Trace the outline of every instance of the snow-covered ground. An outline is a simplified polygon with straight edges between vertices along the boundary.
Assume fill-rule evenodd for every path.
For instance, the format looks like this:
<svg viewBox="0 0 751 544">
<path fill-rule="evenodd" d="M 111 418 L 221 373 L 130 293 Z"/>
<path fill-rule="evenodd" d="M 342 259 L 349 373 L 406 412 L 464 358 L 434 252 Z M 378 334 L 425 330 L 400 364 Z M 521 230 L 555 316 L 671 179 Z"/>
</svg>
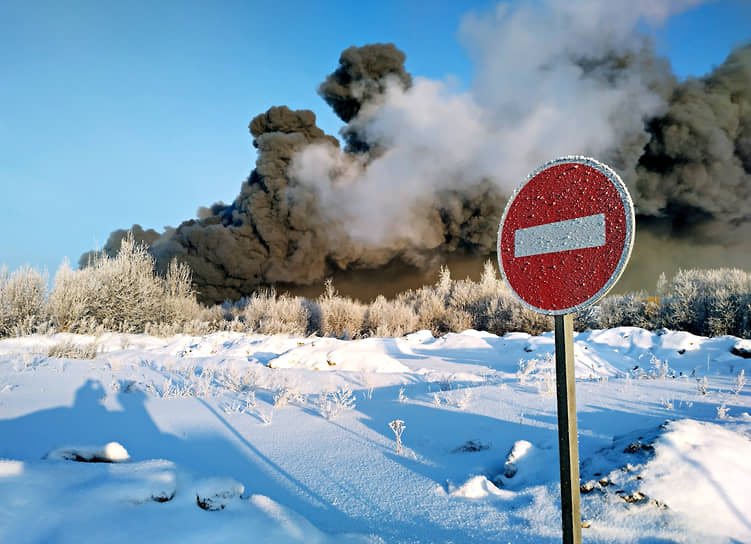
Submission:
<svg viewBox="0 0 751 544">
<path fill-rule="evenodd" d="M 560 541 L 557 434 L 551 332 L 534 338 L 520 332 L 500 337 L 475 331 L 435 338 L 425 331 L 398 338 L 373 338 L 358 341 L 219 333 L 203 337 L 156 338 L 140 335 L 79 336 L 63 334 L 0 340 L 0 542 L 276 542 L 543 543 Z M 686 333 L 623 328 L 576 334 L 575 342 L 584 542 L 751 542 L 751 386 L 743 384 L 751 369 L 751 344 L 733 337 L 703 338 Z M 100 354 L 93 360 L 47 357 L 52 346 L 88 349 L 94 342 Z M 404 421 L 399 453 L 391 421 Z"/>
</svg>

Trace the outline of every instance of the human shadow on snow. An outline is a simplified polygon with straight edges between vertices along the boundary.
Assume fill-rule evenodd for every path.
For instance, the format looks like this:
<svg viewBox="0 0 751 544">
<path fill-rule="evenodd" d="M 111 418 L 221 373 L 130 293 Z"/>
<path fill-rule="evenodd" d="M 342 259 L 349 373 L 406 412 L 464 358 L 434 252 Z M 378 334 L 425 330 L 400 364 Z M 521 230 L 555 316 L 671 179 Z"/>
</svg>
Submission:
<svg viewBox="0 0 751 544">
<path fill-rule="evenodd" d="M 107 394 L 101 382 L 89 379 L 76 391 L 73 405 L 41 410 L 12 419 L 0 420 L 0 458 L 24 460 L 39 460 L 52 450 L 66 446 L 100 446 L 113 441 L 119 442 L 128 450 L 132 461 L 163 459 L 175 462 L 179 469 L 186 469 L 195 477 L 230 477 L 245 485 L 246 494 L 259 494 L 267 496 L 285 506 L 306 516 L 325 520 L 329 531 L 354 532 L 361 528 L 350 518 L 332 506 L 303 483 L 293 477 L 237 431 L 214 409 L 200 399 L 174 399 L 168 402 L 199 402 L 225 429 L 227 433 L 190 431 L 181 437 L 160 430 L 146 408 L 147 394 L 138 388 L 121 388 L 117 395 L 121 410 L 109 410 L 101 403 Z"/>
</svg>

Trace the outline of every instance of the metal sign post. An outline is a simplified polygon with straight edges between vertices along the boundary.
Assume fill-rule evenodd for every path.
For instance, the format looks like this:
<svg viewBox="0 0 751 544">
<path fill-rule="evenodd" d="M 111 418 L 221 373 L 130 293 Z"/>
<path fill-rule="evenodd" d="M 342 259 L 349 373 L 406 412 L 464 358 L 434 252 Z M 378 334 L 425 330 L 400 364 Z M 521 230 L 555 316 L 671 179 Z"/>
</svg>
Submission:
<svg viewBox="0 0 751 544">
<path fill-rule="evenodd" d="M 575 364 L 573 346 L 573 317 L 575 312 L 600 299 L 615 283 L 620 276 L 630 256 L 634 237 L 634 209 L 629 193 L 619 176 L 607 166 L 591 158 L 574 156 L 553 160 L 534 171 L 512 196 L 505 210 L 498 232 L 498 259 L 501 272 L 516 297 L 525 307 L 555 317 L 555 346 L 563 540 L 564 544 L 581 544 L 578 442 L 575 395 Z"/>
<path fill-rule="evenodd" d="M 578 441 L 576 412 L 573 337 L 573 314 L 555 315 L 555 350 L 558 423 L 563 537 L 563 544 L 581 544 L 581 535 Z"/>
</svg>

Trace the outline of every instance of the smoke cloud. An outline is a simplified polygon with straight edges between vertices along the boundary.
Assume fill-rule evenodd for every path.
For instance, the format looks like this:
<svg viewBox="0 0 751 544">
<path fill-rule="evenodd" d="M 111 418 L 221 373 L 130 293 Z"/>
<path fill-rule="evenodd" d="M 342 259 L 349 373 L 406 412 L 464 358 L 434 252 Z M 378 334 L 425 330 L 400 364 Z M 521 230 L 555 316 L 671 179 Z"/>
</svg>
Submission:
<svg viewBox="0 0 751 544">
<path fill-rule="evenodd" d="M 411 75 L 406 72 L 404 65 L 407 56 L 392 44 L 382 44 L 378 43 L 357 47 L 353 46 L 343 51 L 339 60 L 339 67 L 319 86 L 318 93 L 345 123 L 349 123 L 360 114 L 367 115 L 366 110 L 372 111 L 381 104 L 388 82 L 404 89 L 408 89 L 412 83 Z M 352 126 L 345 129 L 342 134 L 347 144 L 347 151 L 367 152 L 372 145 Z"/>
<path fill-rule="evenodd" d="M 258 155 L 256 165 L 234 202 L 200 209 L 197 217 L 146 241 L 161 267 L 175 257 L 190 264 L 203 301 L 237 299 L 262 286 L 318 286 L 324 278 L 336 274 L 358 294 L 389 293 L 403 275 L 433 270 L 446 261 L 480 263 L 494 252 L 497 227 L 507 197 L 529 172 L 550 158 L 572 154 L 591 155 L 611 165 L 623 177 L 635 200 L 638 230 L 635 253 L 627 271 L 653 270 L 655 258 L 667 273 L 679 266 L 721 265 L 717 256 L 733 254 L 732 264 L 751 266 L 751 115 L 751 45 L 737 49 L 707 77 L 679 82 L 665 60 L 656 56 L 650 40 L 636 31 L 638 24 L 658 24 L 696 1 L 608 3 L 583 0 L 571 2 L 500 3 L 490 12 L 469 14 L 458 32 L 476 67 L 471 89 L 459 93 L 446 82 L 411 76 L 404 68 L 406 55 L 390 43 L 347 48 L 317 91 L 347 125 L 340 131 L 344 144 L 317 128 L 312 111 L 274 107 L 253 119 L 249 126 Z M 124 231 L 115 231 L 107 245 L 114 247 Z"/>
</svg>

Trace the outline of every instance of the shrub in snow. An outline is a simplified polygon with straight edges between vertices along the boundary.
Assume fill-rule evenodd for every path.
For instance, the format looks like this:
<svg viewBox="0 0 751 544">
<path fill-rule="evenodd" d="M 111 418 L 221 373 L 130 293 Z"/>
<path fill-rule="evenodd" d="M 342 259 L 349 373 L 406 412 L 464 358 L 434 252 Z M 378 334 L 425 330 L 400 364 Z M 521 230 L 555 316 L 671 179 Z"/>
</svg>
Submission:
<svg viewBox="0 0 751 544">
<path fill-rule="evenodd" d="M 443 297 L 429 287 L 424 287 L 414 292 L 410 292 L 406 295 L 402 299 L 414 308 L 418 318 L 418 323 L 417 328 L 421 330 L 425 329 L 430 330 L 434 336 L 438 336 L 448 329 L 445 324 L 447 309 Z"/>
<path fill-rule="evenodd" d="M 231 401 L 222 405 L 223 411 L 227 414 L 240 414 L 251 413 L 256 406 L 256 400 L 254 391 L 250 391 L 239 396 L 239 398 L 235 398 Z"/>
<path fill-rule="evenodd" d="M 58 271 L 47 304 L 48 311 L 57 330 L 69 330 L 75 332 L 92 332 L 98 325 L 107 330 L 126 332 L 143 332 L 148 324 L 159 323 L 179 324 L 194 319 L 200 314 L 200 307 L 195 300 L 191 285 L 190 272 L 186 265 L 172 261 L 164 277 L 154 273 L 155 262 L 144 246 L 135 242 L 131 234 L 123 239 L 120 250 L 114 258 L 103 254 L 94 256 L 87 267 L 74 271 L 65 262 Z"/>
<path fill-rule="evenodd" d="M 309 311 L 301 297 L 291 297 L 285 294 L 277 295 L 274 289 L 258 292 L 243 301 L 244 307 L 240 315 L 244 321 L 247 331 L 268 335 L 279 334 L 306 335 L 308 329 Z"/>
<path fill-rule="evenodd" d="M 158 283 L 154 281 L 154 261 L 143 246 L 135 243 L 132 237 L 124 238 L 120 251 L 113 259 L 106 256 L 96 257 L 86 268 L 73 272 L 63 266 L 56 276 L 53 290 L 50 296 L 53 320 L 59 330 L 75 330 L 81 327 L 86 318 L 91 318 L 98 322 L 106 323 L 108 327 L 125 332 L 139 332 L 147 322 L 160 321 L 161 313 L 159 302 L 162 297 Z"/>
<path fill-rule="evenodd" d="M 546 397 L 555 395 L 556 387 L 555 376 L 552 368 L 546 368 L 541 372 L 537 374 L 537 387 L 538 391 L 541 395 Z"/>
<path fill-rule="evenodd" d="M 652 329 L 657 326 L 659 310 L 658 306 L 650 301 L 646 292 L 641 292 L 607 296 L 596 305 L 590 306 L 584 309 L 575 316 L 576 326 L 578 330 L 612 328 L 622 326 L 631 326 Z"/>
<path fill-rule="evenodd" d="M 452 450 L 452 453 L 469 453 L 482 451 L 487 450 L 491 448 L 491 444 L 480 440 L 473 440 L 471 439 L 466 442 L 460 446 Z"/>
<path fill-rule="evenodd" d="M 468 279 L 452 282 L 448 298 L 449 316 L 446 323 L 449 328 L 457 332 L 471 328 L 482 330 L 490 330 L 498 325 L 498 308 L 512 309 L 516 306 L 520 306 L 512 296 L 506 283 L 498 278 L 496 274 L 496 265 L 490 261 L 486 261 L 480 281 L 476 283 Z M 512 318 L 513 310 L 505 317 Z"/>
<path fill-rule="evenodd" d="M 280 407 L 285 406 L 290 403 L 296 403 L 301 404 L 305 402 L 305 396 L 300 392 L 295 384 L 285 377 L 274 387 L 273 401 L 274 407 Z"/>
<path fill-rule="evenodd" d="M 44 311 L 43 306 L 47 288 L 47 276 L 27 266 L 19 269 L 9 274 L 6 267 L 0 268 L 0 337 L 7 336 L 20 336 L 30 334 L 35 331 L 37 324 L 44 318 Z"/>
<path fill-rule="evenodd" d="M 521 331 L 533 335 L 538 335 L 548 331 L 553 330 L 553 317 L 533 311 L 520 305 L 516 303 L 509 327 L 509 331 Z"/>
<path fill-rule="evenodd" d="M 454 403 L 459 410 L 464 410 L 468 407 L 470 402 L 472 398 L 472 390 L 468 388 L 463 388 L 463 389 L 455 391 L 453 395 L 453 399 Z"/>
<path fill-rule="evenodd" d="M 345 410 L 354 409 L 356 404 L 354 394 L 348 386 L 344 386 L 336 390 L 330 389 L 321 392 L 318 397 L 317 407 L 322 416 L 328 419 L 332 419 Z"/>
<path fill-rule="evenodd" d="M 273 407 L 268 410 L 264 410 L 260 408 L 256 408 L 255 413 L 261 421 L 263 423 L 267 425 L 271 423 L 273 419 Z"/>
<path fill-rule="evenodd" d="M 469 279 L 456 281 L 452 280 L 448 268 L 442 268 L 438 281 L 434 286 L 425 286 L 415 291 L 408 291 L 399 298 L 413 307 L 418 316 L 418 328 L 430 330 L 435 336 L 451 331 L 460 332 L 469 328 L 488 331 L 500 335 L 513 331 L 521 330 L 536 334 L 552 328 L 552 320 L 547 316 L 543 316 L 525 308 L 512 296 L 506 284 L 497 277 L 495 264 L 487 261 L 479 283 Z"/>
<path fill-rule="evenodd" d="M 443 391 L 449 391 L 454 388 L 455 376 L 454 374 L 445 374 L 440 377 L 437 382 L 440 390 Z"/>
<path fill-rule="evenodd" d="M 532 376 L 532 375 L 537 369 L 537 365 L 540 360 L 533 358 L 534 359 L 523 360 L 519 360 L 518 365 L 519 369 L 517 372 L 517 376 L 521 385 L 525 385 L 528 377 Z"/>
<path fill-rule="evenodd" d="M 713 336 L 728 334 L 739 336 L 748 336 L 751 332 L 751 274 L 739 269 L 722 268 L 710 270 L 680 270 L 663 288 L 665 293 L 661 298 L 661 319 L 664 327 L 688 331 L 698 335 Z"/>
<path fill-rule="evenodd" d="M 406 402 L 407 398 L 405 394 L 405 389 L 404 387 L 400 387 L 398 391 L 398 393 L 397 400 L 401 403 L 402 403 Z"/>
<path fill-rule="evenodd" d="M 161 397 L 165 399 L 186 398 L 190 398 L 196 396 L 193 384 L 188 380 L 178 375 L 174 375 L 166 379 L 161 389 Z"/>
<path fill-rule="evenodd" d="M 382 337 L 400 337 L 417 330 L 419 319 L 413 307 L 403 300 L 399 299 L 389 301 L 380 294 L 367 308 L 365 323 L 366 333 L 371 336 Z"/>
<path fill-rule="evenodd" d="M 674 377 L 675 373 L 670 371 L 667 360 L 661 360 L 656 357 L 652 355 L 650 360 L 650 364 L 652 368 L 650 372 L 651 377 L 655 378 L 664 379 L 670 376 Z"/>
<path fill-rule="evenodd" d="M 586 308 L 577 314 L 575 322 L 577 330 L 610 328 L 620 326 L 635 326 L 654 330 L 664 327 L 676 330 L 685 330 L 698 335 L 711 336 L 730 334 L 743 337 L 751 334 L 751 274 L 738 269 L 714 269 L 710 270 L 681 270 L 669 281 L 663 274 L 658 281 L 656 293 L 659 298 L 659 303 L 649 299 L 646 292 L 613 295 L 603 299 L 596 305 Z"/>
<path fill-rule="evenodd" d="M 402 444 L 401 437 L 403 432 L 406 427 L 403 420 L 397 420 L 390 421 L 389 426 L 395 435 L 396 443 L 396 452 L 397 456 L 402 454 Z"/>
<path fill-rule="evenodd" d="M 362 374 L 362 384 L 365 389 L 364 398 L 366 398 L 371 401 L 373 397 L 374 388 L 375 386 L 372 380 L 371 373 L 363 371 Z"/>
<path fill-rule="evenodd" d="M 337 294 L 330 279 L 325 282 L 325 291 L 318 300 L 320 315 L 320 330 L 323 335 L 347 339 L 361 336 L 366 312 L 366 306 L 347 297 L 342 297 Z"/>
<path fill-rule="evenodd" d="M 471 328 L 501 335 L 517 331 L 536 335 L 553 329 L 553 318 L 524 308 L 497 274 L 495 264 L 488 261 L 479 281 L 453 280 L 447 267 L 442 268 L 436 284 L 408 291 L 389 301 L 380 295 L 369 305 L 338 295 L 329 279 L 321 296 L 315 300 L 276 294 L 273 290 L 256 293 L 236 304 L 229 302 L 206 309 L 197 303 L 191 286 L 190 268 L 173 260 L 166 269 L 156 274 L 152 255 L 130 235 L 123 239 L 118 255 L 94 254 L 86 267 L 73 271 L 65 261 L 54 277 L 54 287 L 45 301 L 46 278 L 28 267 L 9 275 L 6 269 L 0 270 L 0 337 L 43 331 L 52 323 L 55 330 L 97 334 L 105 331 L 142 332 L 165 337 L 179 333 L 198 335 L 219 331 L 257 332 L 263 334 L 318 334 L 343 338 L 370 336 L 400 336 L 426 328 L 435 336 Z M 653 330 L 666 327 L 708 336 L 722 335 L 751 336 L 751 274 L 737 269 L 682 270 L 669 281 L 662 276 L 657 285 L 658 304 L 643 292 L 610 296 L 576 314 L 575 323 L 577 330 L 635 326 Z"/>
<path fill-rule="evenodd" d="M 707 394 L 708 381 L 706 376 L 700 379 L 698 377 L 696 380 L 698 393 L 703 396 Z"/>
<path fill-rule="evenodd" d="M 258 388 L 258 383 L 260 378 L 259 371 L 256 367 L 251 366 L 243 370 L 239 370 L 234 366 L 226 366 L 214 374 L 217 381 L 221 386 L 235 392 L 254 391 Z"/>
<path fill-rule="evenodd" d="M 154 281 L 162 284 L 164 300 L 164 314 L 162 318 L 162 322 L 180 325 L 197 320 L 202 313 L 202 307 L 197 303 L 192 284 L 192 272 L 186 263 L 179 263 L 176 259 L 172 259 L 168 266 L 163 282 L 159 276 L 154 276 Z"/>
<path fill-rule="evenodd" d="M 84 359 L 84 360 L 96 358 L 98 353 L 98 347 L 95 341 L 85 345 L 81 345 L 75 344 L 71 341 L 64 341 L 50 347 L 48 351 L 48 357 L 55 358 Z"/>
<path fill-rule="evenodd" d="M 202 369 L 200 372 L 194 368 L 188 371 L 188 379 L 191 383 L 191 387 L 194 391 L 197 398 L 205 398 L 211 396 L 215 373 L 214 369 L 206 368 Z"/>
<path fill-rule="evenodd" d="M 737 376 L 736 376 L 734 385 L 733 390 L 734 396 L 735 394 L 736 398 L 746 384 L 745 371 L 743 368 Z"/>
</svg>

